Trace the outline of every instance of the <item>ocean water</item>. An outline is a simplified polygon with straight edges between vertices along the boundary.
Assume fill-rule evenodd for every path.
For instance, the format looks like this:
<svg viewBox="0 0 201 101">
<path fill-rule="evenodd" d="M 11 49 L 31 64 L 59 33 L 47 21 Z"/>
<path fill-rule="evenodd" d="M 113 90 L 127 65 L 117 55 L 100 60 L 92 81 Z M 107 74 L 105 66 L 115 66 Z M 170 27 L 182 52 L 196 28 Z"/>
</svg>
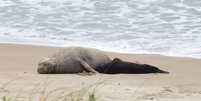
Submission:
<svg viewBox="0 0 201 101">
<path fill-rule="evenodd" d="M 105 51 L 125 53 L 144 54 L 157 54 L 169 56 L 190 57 L 201 59 L 201 0 L 0 0 L 0 42 L 5 43 L 14 43 L 23 44 L 42 45 L 63 47 L 72 46 L 79 46 L 96 48 Z"/>
</svg>

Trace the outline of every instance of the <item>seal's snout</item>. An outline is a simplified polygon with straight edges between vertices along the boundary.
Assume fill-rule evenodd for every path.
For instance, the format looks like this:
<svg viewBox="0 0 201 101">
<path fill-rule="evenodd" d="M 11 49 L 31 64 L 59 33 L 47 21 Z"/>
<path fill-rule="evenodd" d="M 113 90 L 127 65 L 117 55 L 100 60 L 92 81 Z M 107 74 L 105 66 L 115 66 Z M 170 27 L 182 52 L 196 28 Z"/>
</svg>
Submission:
<svg viewBox="0 0 201 101">
<path fill-rule="evenodd" d="M 37 68 L 38 73 L 44 73 L 47 69 L 48 68 L 44 67 L 40 62 L 38 65 L 38 70 Z"/>
<path fill-rule="evenodd" d="M 38 70 L 37 68 L 38 73 L 44 74 L 51 73 L 52 72 L 54 67 L 56 66 L 54 61 L 52 59 L 48 58 L 47 58 L 43 60 L 38 64 Z"/>
<path fill-rule="evenodd" d="M 46 73 L 47 69 L 47 66 L 46 68 L 47 65 L 44 65 L 41 61 L 38 65 L 38 70 L 37 68 L 38 73 L 42 73 L 40 74 Z"/>
</svg>

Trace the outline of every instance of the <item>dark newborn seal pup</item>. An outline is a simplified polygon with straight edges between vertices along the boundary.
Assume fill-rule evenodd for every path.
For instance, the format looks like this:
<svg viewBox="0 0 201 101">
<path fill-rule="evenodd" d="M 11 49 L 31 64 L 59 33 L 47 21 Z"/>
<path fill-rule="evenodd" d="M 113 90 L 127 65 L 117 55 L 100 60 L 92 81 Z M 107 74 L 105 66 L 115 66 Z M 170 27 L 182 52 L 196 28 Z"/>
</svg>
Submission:
<svg viewBox="0 0 201 101">
<path fill-rule="evenodd" d="M 161 70 L 156 67 L 146 64 L 139 64 L 130 62 L 126 62 L 121 60 L 117 58 L 114 59 L 114 60 L 104 65 L 100 66 L 94 70 L 98 71 L 100 73 L 110 74 L 125 73 L 135 74 L 136 72 L 136 74 L 139 73 L 169 73 L 169 72 Z"/>
<path fill-rule="evenodd" d="M 44 59 L 39 62 L 37 71 L 42 74 L 55 73 L 76 73 L 86 71 L 96 73 L 98 72 L 94 70 L 99 66 L 107 63 L 111 62 L 111 59 L 103 52 L 99 50 L 90 48 L 78 47 L 70 47 L 63 49 L 49 57 Z"/>
</svg>

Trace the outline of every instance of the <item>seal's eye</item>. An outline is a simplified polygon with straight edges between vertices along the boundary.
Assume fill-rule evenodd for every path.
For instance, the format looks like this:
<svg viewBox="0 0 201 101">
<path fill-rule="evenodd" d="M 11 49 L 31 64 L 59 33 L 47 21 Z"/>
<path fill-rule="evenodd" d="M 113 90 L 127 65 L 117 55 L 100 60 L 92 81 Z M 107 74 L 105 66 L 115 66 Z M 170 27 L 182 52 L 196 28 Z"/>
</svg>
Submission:
<svg viewBox="0 0 201 101">
<path fill-rule="evenodd" d="M 43 66 L 47 66 L 47 64 L 43 64 Z"/>
<path fill-rule="evenodd" d="M 49 64 L 47 61 L 42 62 L 43 65 L 46 66 Z"/>
</svg>

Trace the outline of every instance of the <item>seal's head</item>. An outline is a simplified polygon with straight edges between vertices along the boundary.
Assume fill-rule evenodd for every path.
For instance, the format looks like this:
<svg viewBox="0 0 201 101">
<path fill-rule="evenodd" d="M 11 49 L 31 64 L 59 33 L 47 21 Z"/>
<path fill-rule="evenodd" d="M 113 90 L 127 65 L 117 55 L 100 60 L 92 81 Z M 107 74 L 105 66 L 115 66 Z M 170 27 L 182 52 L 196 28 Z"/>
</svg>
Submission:
<svg viewBox="0 0 201 101">
<path fill-rule="evenodd" d="M 56 63 L 54 58 L 46 58 L 42 60 L 41 60 L 39 64 L 38 65 L 38 71 L 37 69 L 38 73 L 44 74 L 53 73 L 56 66 Z"/>
</svg>

